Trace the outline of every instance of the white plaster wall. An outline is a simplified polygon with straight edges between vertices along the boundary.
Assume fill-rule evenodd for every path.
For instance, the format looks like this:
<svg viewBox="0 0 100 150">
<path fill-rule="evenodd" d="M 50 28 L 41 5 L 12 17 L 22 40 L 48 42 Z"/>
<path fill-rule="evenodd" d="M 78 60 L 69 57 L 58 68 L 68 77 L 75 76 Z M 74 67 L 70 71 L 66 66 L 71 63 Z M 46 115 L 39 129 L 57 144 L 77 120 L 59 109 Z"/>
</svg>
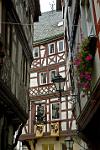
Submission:
<svg viewBox="0 0 100 150">
<path fill-rule="evenodd" d="M 51 137 L 53 138 L 46 138 L 38 139 L 38 142 L 37 142 L 35 150 L 42 150 L 42 144 L 54 144 L 54 150 L 62 150 L 61 143 L 64 143 L 64 138 L 61 138 L 58 142 L 55 137 Z"/>
<path fill-rule="evenodd" d="M 50 138 L 45 138 L 37 139 L 37 143 L 35 149 L 36 150 L 42 150 L 42 144 L 54 144 L 54 150 L 64 150 L 62 148 L 62 144 L 66 143 L 64 141 L 66 137 L 60 137 L 60 138 L 57 142 L 56 137 L 52 137 Z M 83 149 L 87 148 L 85 143 L 81 140 L 76 137 L 72 138 L 74 139 L 73 150 L 85 150 Z M 67 150 L 67 148 L 65 149 Z"/>
</svg>

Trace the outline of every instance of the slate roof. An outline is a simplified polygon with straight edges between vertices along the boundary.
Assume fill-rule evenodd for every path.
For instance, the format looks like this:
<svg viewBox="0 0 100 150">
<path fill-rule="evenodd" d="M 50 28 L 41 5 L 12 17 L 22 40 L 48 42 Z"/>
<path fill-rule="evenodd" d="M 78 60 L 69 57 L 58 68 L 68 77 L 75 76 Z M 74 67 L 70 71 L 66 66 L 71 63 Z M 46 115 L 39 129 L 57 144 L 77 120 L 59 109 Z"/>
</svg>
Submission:
<svg viewBox="0 0 100 150">
<path fill-rule="evenodd" d="M 34 35 L 33 44 L 40 42 L 38 41 L 42 42 L 41 41 L 49 39 L 55 37 L 59 35 L 63 35 L 64 33 L 64 28 L 62 24 L 62 26 L 58 26 L 58 23 L 62 21 L 63 21 L 62 14 L 62 12 L 60 11 L 56 12 L 58 11 L 48 11 L 50 12 L 46 12 L 42 13 L 40 17 L 39 18 L 39 22 L 34 23 Z"/>
</svg>

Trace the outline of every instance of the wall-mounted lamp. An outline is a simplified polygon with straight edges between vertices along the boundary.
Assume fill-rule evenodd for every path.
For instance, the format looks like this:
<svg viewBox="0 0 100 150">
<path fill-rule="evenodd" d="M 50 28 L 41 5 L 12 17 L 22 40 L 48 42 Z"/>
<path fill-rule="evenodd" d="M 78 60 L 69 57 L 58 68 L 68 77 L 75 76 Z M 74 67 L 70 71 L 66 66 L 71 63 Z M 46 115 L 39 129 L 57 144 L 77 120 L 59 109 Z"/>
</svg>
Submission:
<svg viewBox="0 0 100 150">
<path fill-rule="evenodd" d="M 67 148 L 67 150 L 73 150 L 73 146 L 74 142 L 72 138 L 70 137 L 65 139 L 65 143 Z"/>
<path fill-rule="evenodd" d="M 64 86 L 66 78 L 64 78 L 59 74 L 52 79 L 52 80 L 56 88 L 56 91 L 59 91 L 60 95 L 60 100 L 61 98 L 61 92 L 65 91 L 64 90 Z"/>
</svg>

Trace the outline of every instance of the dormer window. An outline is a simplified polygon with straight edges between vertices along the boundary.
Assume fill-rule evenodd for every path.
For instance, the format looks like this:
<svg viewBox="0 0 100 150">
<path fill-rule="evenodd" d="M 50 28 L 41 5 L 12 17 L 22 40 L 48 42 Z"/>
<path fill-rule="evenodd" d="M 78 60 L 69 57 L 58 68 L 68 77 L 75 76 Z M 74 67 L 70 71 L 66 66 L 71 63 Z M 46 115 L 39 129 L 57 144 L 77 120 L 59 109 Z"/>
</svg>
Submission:
<svg viewBox="0 0 100 150">
<path fill-rule="evenodd" d="M 51 43 L 48 45 L 49 55 L 56 53 L 55 52 L 55 43 Z"/>
<path fill-rule="evenodd" d="M 38 58 L 39 56 L 39 47 L 35 47 L 34 49 L 33 47 L 33 56 L 34 58 Z"/>
</svg>

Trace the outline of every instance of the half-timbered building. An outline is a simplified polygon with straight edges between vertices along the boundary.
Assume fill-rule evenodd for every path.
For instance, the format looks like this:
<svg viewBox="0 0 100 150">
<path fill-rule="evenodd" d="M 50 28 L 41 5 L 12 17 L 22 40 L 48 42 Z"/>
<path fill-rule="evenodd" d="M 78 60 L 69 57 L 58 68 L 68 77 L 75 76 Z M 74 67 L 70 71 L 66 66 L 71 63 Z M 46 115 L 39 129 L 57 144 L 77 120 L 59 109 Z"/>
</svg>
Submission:
<svg viewBox="0 0 100 150">
<path fill-rule="evenodd" d="M 29 91 L 30 97 L 30 117 L 28 122 L 25 128 L 24 133 L 20 138 L 21 141 L 30 141 L 32 148 L 33 149 L 40 150 L 50 150 L 50 149 L 54 150 L 55 148 L 59 150 L 62 149 L 66 149 L 64 141 L 66 137 L 67 137 L 72 134 L 74 135 L 76 127 L 75 125 L 75 121 L 72 112 L 72 104 L 70 100 L 70 96 L 69 96 L 71 91 L 69 81 L 68 83 L 69 78 L 67 76 L 66 52 L 66 50 L 64 44 L 64 33 L 63 24 L 62 13 L 61 11 L 55 12 L 57 11 L 51 11 L 49 12 L 44 13 L 40 16 L 38 24 L 36 22 L 34 28 L 34 32 L 33 55 L 34 59 L 31 66 L 30 79 L 30 87 Z M 61 75 L 64 79 L 66 77 L 65 85 L 61 97 L 59 92 L 57 92 L 53 83 L 52 80 L 57 74 Z"/>
</svg>

